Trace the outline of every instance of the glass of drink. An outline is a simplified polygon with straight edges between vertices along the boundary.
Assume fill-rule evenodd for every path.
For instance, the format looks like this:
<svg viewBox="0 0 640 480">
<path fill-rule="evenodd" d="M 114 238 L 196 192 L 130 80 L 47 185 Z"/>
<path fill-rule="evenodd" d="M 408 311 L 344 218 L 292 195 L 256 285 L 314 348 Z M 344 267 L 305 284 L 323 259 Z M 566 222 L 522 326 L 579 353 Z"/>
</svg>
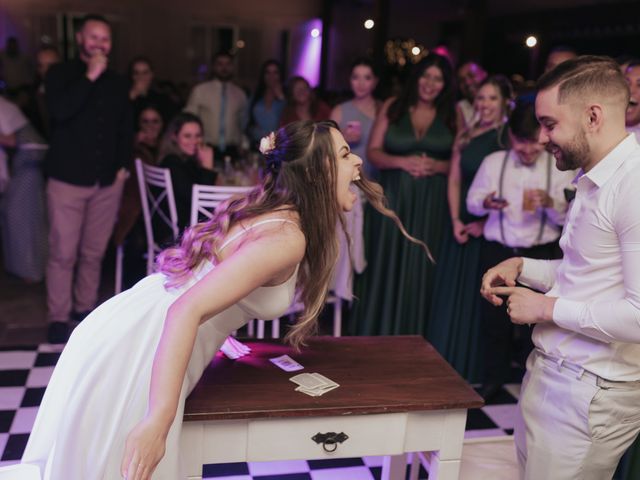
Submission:
<svg viewBox="0 0 640 480">
<path fill-rule="evenodd" d="M 523 198 L 522 207 L 523 211 L 534 212 L 538 209 L 536 208 L 545 206 L 546 199 L 547 195 L 546 189 L 541 187 L 540 185 L 536 185 L 534 181 L 534 184 L 528 184 L 528 188 L 523 189 Z"/>
<path fill-rule="evenodd" d="M 537 189 L 529 188 L 523 189 L 523 196 L 522 207 L 523 211 L 535 212 L 534 199 L 536 195 Z"/>
<path fill-rule="evenodd" d="M 348 143 L 357 144 L 360 142 L 362 134 L 361 125 L 361 121 L 347 121 L 346 132 L 349 139 Z"/>
</svg>

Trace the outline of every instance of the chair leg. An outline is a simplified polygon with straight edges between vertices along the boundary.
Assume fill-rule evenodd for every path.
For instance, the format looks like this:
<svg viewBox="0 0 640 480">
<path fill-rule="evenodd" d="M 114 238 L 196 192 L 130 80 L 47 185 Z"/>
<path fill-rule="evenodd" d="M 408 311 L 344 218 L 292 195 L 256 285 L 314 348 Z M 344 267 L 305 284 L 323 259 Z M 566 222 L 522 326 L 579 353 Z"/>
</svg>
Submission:
<svg viewBox="0 0 640 480">
<path fill-rule="evenodd" d="M 154 272 L 153 271 L 154 257 L 154 250 L 152 247 L 148 249 L 147 256 L 147 275 L 149 275 Z"/>
<path fill-rule="evenodd" d="M 114 293 L 117 295 L 122 291 L 122 279 L 123 261 L 124 253 L 123 249 L 123 245 L 118 245 L 116 251 L 115 279 Z"/>
<path fill-rule="evenodd" d="M 255 335 L 255 324 L 256 320 L 254 318 L 247 323 L 247 336 L 252 337 Z"/>
<path fill-rule="evenodd" d="M 257 333 L 257 338 L 260 339 L 264 339 L 265 331 L 265 321 L 263 320 L 258 320 Z"/>
<path fill-rule="evenodd" d="M 279 338 L 280 334 L 280 320 L 281 319 L 277 318 L 271 322 L 272 324 L 272 338 Z"/>
<path fill-rule="evenodd" d="M 341 337 L 342 315 L 342 300 L 339 298 L 337 296 L 334 305 L 334 314 L 333 337 Z"/>
<path fill-rule="evenodd" d="M 409 480 L 418 480 L 421 462 L 420 461 L 419 454 L 417 452 L 408 454 L 408 456 L 410 467 Z"/>
</svg>

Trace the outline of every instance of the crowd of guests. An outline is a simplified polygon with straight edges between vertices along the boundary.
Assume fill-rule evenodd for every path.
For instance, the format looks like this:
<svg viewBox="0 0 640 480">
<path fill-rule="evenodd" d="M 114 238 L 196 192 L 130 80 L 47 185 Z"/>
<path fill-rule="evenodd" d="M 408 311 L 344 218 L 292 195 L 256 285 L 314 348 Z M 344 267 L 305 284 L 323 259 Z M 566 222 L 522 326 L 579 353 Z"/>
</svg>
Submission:
<svg viewBox="0 0 640 480">
<path fill-rule="evenodd" d="M 353 152 L 362 157 L 364 174 L 382 184 L 392 208 L 412 235 L 426 242 L 436 263 L 429 262 L 420 248 L 406 241 L 388 218 L 365 206 L 364 233 L 367 268 L 355 278 L 355 297 L 349 316 L 349 333 L 362 335 L 423 334 L 465 378 L 484 385 L 483 393 L 488 399 L 507 381 L 511 361 L 525 358 L 531 347 L 529 327 L 513 327 L 505 311 L 480 300 L 480 277 L 487 268 L 513 255 L 550 259 L 561 256 L 557 243 L 571 197 L 575 172 L 560 172 L 538 138 L 539 129 L 532 97 L 515 91 L 505 75 L 489 75 L 478 61 L 466 61 L 454 66 L 450 59 L 432 52 L 413 67 L 400 93 L 384 100 L 376 97 L 378 75 L 371 61 L 364 58 L 353 61 L 350 79 L 351 99 L 330 107 L 302 76 L 286 79 L 280 62 L 271 59 L 263 63 L 255 87 L 250 92 L 234 83 L 234 57 L 222 51 L 212 61 L 213 79 L 194 86 L 186 100 L 158 88 L 151 60 L 141 56 L 131 60 L 127 79 L 110 68 L 111 26 L 102 16 L 88 15 L 77 32 L 79 57 L 63 63 L 54 48 L 46 47 L 37 52 L 37 79 L 28 88 L 8 89 L 0 101 L 0 173 L 3 264 L 6 271 L 30 283 L 46 279 L 50 342 L 61 343 L 68 338 L 70 320 L 80 321 L 96 306 L 102 261 L 110 241 L 139 253 L 144 250 L 144 232 L 140 222 L 140 201 L 132 159 L 171 169 L 181 230 L 188 225 L 192 184 L 220 184 L 225 158 L 238 159 L 257 149 L 261 138 L 284 124 L 300 119 L 335 120 Z M 627 57 L 621 67 L 632 91 L 626 122 L 629 131 L 640 132 L 640 61 Z M 577 55 L 571 48 L 561 46 L 550 53 L 546 69 Z M 5 60 L 3 74 L 12 80 Z M 135 254 L 125 257 L 134 264 Z"/>
</svg>

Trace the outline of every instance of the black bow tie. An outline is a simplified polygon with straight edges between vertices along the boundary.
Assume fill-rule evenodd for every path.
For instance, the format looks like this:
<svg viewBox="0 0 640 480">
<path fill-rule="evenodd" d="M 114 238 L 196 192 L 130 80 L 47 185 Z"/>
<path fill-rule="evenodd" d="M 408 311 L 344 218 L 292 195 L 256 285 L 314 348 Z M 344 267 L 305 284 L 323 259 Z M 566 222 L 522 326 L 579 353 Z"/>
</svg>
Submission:
<svg viewBox="0 0 640 480">
<path fill-rule="evenodd" d="M 576 189 L 572 188 L 564 188 L 563 192 L 566 202 L 569 203 L 574 200 L 574 199 L 576 195 Z"/>
</svg>

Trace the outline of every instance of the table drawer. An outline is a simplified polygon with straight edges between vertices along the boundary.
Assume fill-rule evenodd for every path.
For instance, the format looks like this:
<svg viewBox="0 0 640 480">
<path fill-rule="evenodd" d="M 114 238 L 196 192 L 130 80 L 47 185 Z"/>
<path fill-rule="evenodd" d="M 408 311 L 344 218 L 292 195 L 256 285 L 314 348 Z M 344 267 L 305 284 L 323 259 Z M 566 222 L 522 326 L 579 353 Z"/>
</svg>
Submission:
<svg viewBox="0 0 640 480">
<path fill-rule="evenodd" d="M 249 424 L 247 454 L 249 461 L 261 461 L 295 459 L 317 459 L 350 457 L 368 455 L 395 455 L 403 453 L 406 428 L 407 413 L 394 413 L 390 414 L 281 419 L 267 419 L 251 420 Z M 329 432 L 344 433 L 349 437 L 341 443 L 324 446 L 311 439 L 319 433 L 324 434 Z M 327 452 L 335 446 L 335 451 Z"/>
</svg>

